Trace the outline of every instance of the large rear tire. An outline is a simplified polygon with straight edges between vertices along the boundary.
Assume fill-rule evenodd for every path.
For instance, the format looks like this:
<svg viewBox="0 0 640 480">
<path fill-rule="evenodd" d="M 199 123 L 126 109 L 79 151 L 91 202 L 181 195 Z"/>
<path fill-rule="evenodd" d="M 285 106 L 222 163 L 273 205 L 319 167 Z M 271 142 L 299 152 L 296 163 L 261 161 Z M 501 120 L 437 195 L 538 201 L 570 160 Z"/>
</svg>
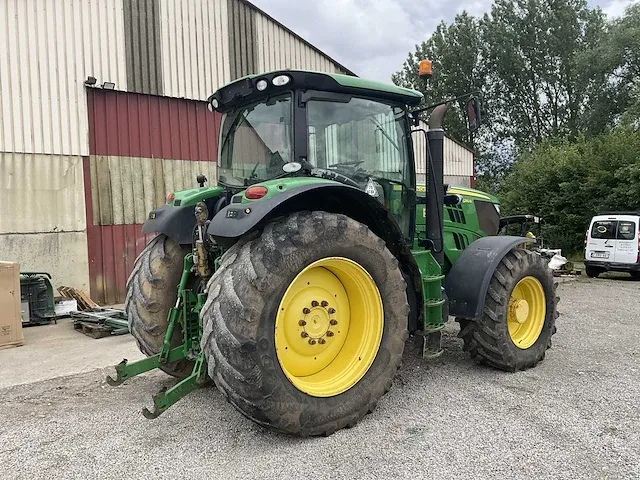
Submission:
<svg viewBox="0 0 640 480">
<path fill-rule="evenodd" d="M 221 265 L 209 282 L 207 301 L 201 313 L 204 331 L 202 345 L 208 364 L 209 374 L 219 389 L 242 414 L 259 424 L 281 432 L 302 436 L 330 434 L 341 428 L 354 425 L 367 413 L 373 411 L 380 397 L 389 390 L 401 359 L 407 334 L 407 319 L 409 312 L 405 283 L 396 258 L 387 249 L 384 242 L 365 226 L 345 216 L 318 211 L 296 213 L 267 225 L 259 237 L 241 241 L 224 254 Z"/>
<path fill-rule="evenodd" d="M 460 327 L 459 337 L 464 340 L 464 349 L 470 353 L 472 357 L 501 370 L 510 371 L 524 370 L 535 366 L 544 359 L 547 349 L 551 347 L 551 337 L 556 331 L 555 322 L 558 315 L 556 306 L 558 299 L 555 294 L 555 285 L 553 274 L 542 257 L 528 249 L 514 249 L 505 256 L 493 274 L 485 300 L 482 317 L 475 321 L 459 319 Z"/>
<path fill-rule="evenodd" d="M 152 239 L 136 259 L 133 270 L 127 282 L 127 293 L 124 307 L 128 317 L 130 332 L 136 340 L 140 351 L 148 356 L 158 353 L 161 349 L 167 327 L 168 311 L 175 304 L 177 297 L 177 288 L 182 274 L 184 257 L 189 251 L 162 233 Z M 179 378 L 184 378 L 192 372 L 193 362 L 184 359 L 159 367 L 169 375 Z M 176 346 L 183 342 L 182 331 L 179 325 L 174 330 L 171 345 Z"/>
</svg>

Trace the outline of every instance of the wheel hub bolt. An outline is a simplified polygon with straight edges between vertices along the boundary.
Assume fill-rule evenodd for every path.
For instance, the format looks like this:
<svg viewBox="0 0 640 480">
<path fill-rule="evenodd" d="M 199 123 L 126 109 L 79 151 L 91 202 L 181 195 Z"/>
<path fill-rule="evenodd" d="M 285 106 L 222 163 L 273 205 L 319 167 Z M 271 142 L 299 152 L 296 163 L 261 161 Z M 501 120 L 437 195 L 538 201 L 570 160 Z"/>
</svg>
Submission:
<svg viewBox="0 0 640 480">
<path fill-rule="evenodd" d="M 327 337 L 331 337 L 335 335 L 334 334 L 332 331 L 327 331 L 326 334 Z"/>
<path fill-rule="evenodd" d="M 302 319 L 301 320 L 300 319 L 298 323 L 300 326 L 304 326 L 306 325 L 306 321 Z"/>
<path fill-rule="evenodd" d="M 312 307 L 316 307 L 320 304 L 315 300 L 311 302 Z"/>
<path fill-rule="evenodd" d="M 312 338 L 310 338 L 308 342 L 309 342 L 310 345 L 312 345 L 316 344 L 316 340 Z"/>
<path fill-rule="evenodd" d="M 329 308 L 328 311 L 329 314 L 331 314 L 335 313 L 335 309 L 333 308 Z"/>
<path fill-rule="evenodd" d="M 323 307 L 327 307 L 328 306 L 328 302 L 324 300 L 321 302 L 321 306 Z"/>
<path fill-rule="evenodd" d="M 318 343 L 321 344 L 325 344 L 326 342 L 327 341 L 323 338 L 319 338 L 321 339 L 318 339 Z"/>
<path fill-rule="evenodd" d="M 310 313 L 310 309 L 305 307 L 304 309 L 303 307 L 303 312 L 304 314 L 308 314 Z"/>
<path fill-rule="evenodd" d="M 308 337 L 308 333 L 306 331 L 302 331 L 304 332 L 301 332 L 301 337 L 304 338 Z"/>
<path fill-rule="evenodd" d="M 338 320 L 332 319 L 330 321 L 331 326 L 332 325 L 337 325 L 338 322 L 336 321 Z"/>
</svg>

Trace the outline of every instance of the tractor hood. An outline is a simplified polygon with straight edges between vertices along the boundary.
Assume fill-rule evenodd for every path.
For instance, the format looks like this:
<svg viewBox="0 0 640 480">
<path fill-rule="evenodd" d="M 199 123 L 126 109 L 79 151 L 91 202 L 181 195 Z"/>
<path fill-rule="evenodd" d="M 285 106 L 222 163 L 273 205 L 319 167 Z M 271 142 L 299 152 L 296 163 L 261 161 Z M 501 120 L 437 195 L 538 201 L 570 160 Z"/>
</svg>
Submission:
<svg viewBox="0 0 640 480">
<path fill-rule="evenodd" d="M 488 193 L 477 190 L 472 188 L 452 185 L 448 185 L 447 194 L 458 194 L 464 197 L 489 202 L 498 205 L 500 203 L 497 197 Z M 423 182 L 417 182 L 416 189 L 418 196 L 426 196 L 426 184 Z"/>
</svg>

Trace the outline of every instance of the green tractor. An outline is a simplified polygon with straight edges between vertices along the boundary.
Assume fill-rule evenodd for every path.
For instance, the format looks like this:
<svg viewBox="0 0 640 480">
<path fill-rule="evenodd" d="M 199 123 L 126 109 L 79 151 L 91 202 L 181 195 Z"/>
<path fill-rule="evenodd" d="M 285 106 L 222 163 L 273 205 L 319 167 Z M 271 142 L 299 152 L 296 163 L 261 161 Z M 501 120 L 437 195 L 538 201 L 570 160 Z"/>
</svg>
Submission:
<svg viewBox="0 0 640 480">
<path fill-rule="evenodd" d="M 154 396 L 154 410 L 142 409 L 146 418 L 154 418 L 192 390 L 212 380 L 229 402 L 245 416 L 268 428 L 295 435 L 325 435 L 357 423 L 391 387 L 409 333 L 422 336 L 424 357 L 441 355 L 441 332 L 450 314 L 458 319 L 466 350 L 485 363 L 510 372 L 533 367 L 543 359 L 555 329 L 556 301 L 552 274 L 543 259 L 524 246 L 532 239 L 497 235 L 499 213 L 494 198 L 475 191 L 446 191 L 443 182 L 443 119 L 450 100 L 420 109 L 420 92 L 349 76 L 294 70 L 247 76 L 222 87 L 209 98 L 210 109 L 222 113 L 216 186 L 207 186 L 204 176 L 198 176 L 199 187 L 170 194 L 167 203 L 151 211 L 142 232 L 158 232 L 137 259 L 127 285 L 126 309 L 131 331 L 146 359 L 116 365 L 117 378 L 107 378 L 112 386 L 157 367 L 178 379 L 176 384 Z M 429 178 L 426 186 L 416 185 L 412 135 L 417 130 L 426 137 Z M 475 97 L 466 95 L 470 129 L 479 124 L 479 103 Z M 428 130 L 419 128 L 419 118 L 430 112 Z"/>
</svg>

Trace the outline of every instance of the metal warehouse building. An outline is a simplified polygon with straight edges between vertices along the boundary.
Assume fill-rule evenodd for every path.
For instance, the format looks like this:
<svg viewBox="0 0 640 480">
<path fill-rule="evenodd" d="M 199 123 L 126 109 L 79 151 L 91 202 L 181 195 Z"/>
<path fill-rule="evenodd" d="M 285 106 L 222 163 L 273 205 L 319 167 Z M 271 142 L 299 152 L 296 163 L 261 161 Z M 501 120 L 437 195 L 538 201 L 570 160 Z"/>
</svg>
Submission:
<svg viewBox="0 0 640 480">
<path fill-rule="evenodd" d="M 163 203 L 167 192 L 192 186 L 198 172 L 215 179 L 219 116 L 209 113 L 203 100 L 223 84 L 250 73 L 285 68 L 295 68 L 354 74 L 250 3 L 243 0 L 0 0 L 0 213 L 0 259 L 20 262 L 22 270 L 50 271 L 56 285 L 70 285 L 90 291 L 93 298 L 101 303 L 118 303 L 124 300 L 125 282 L 136 257 L 148 239 L 140 232 L 140 225 L 154 206 Z M 473 154 L 451 141 L 446 145 L 445 181 L 468 185 L 473 172 Z M 418 173 L 425 174 L 424 158 L 417 157 Z M 95 85 L 84 85 L 89 76 L 97 79 Z"/>
</svg>

